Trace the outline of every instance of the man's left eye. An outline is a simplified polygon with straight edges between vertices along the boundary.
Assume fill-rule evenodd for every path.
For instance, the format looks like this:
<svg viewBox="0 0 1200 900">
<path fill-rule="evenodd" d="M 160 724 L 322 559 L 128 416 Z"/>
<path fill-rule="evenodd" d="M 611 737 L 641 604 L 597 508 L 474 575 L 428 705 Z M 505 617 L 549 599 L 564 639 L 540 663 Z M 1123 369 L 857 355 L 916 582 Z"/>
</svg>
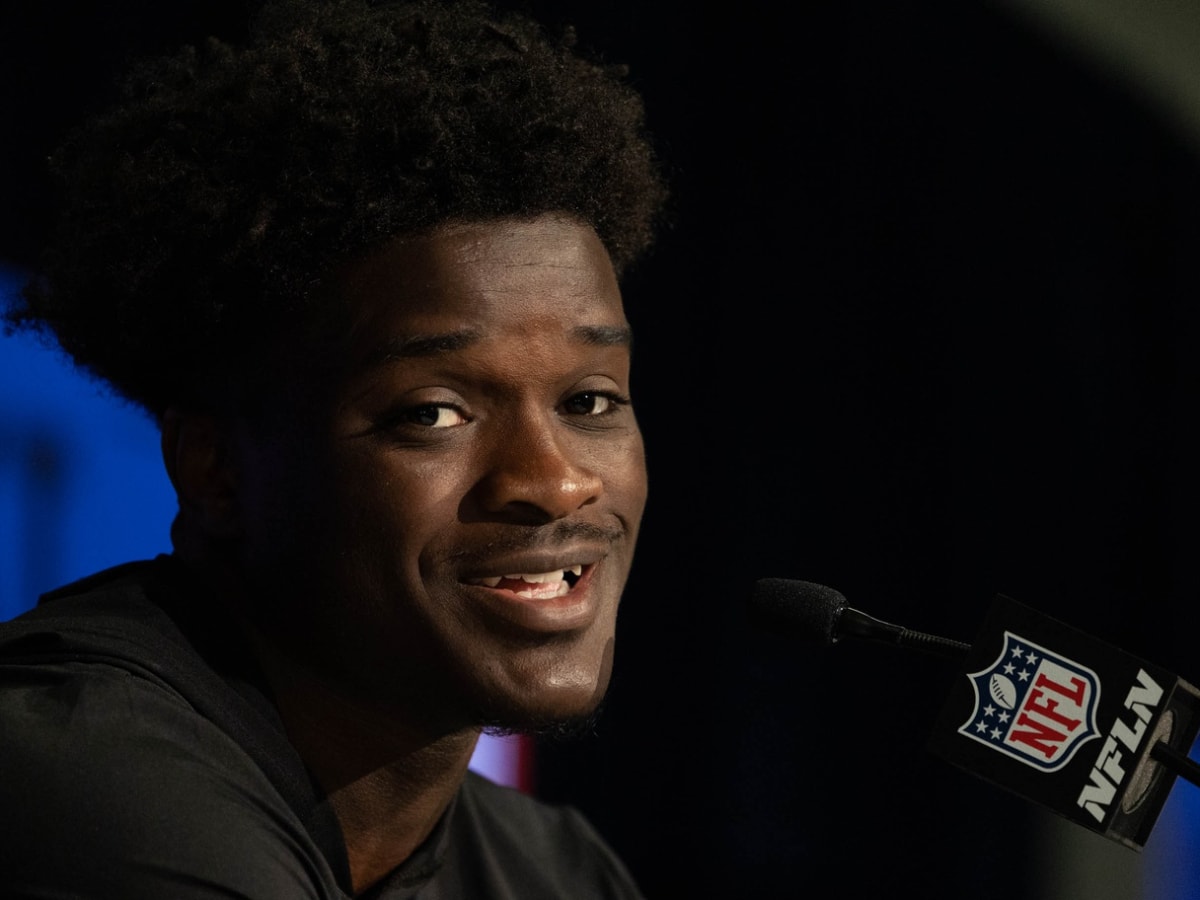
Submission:
<svg viewBox="0 0 1200 900">
<path fill-rule="evenodd" d="M 620 399 L 608 394 L 597 392 L 581 392 L 568 399 L 564 405 L 569 413 L 575 415 L 594 416 L 603 415 L 612 411 L 620 403 Z"/>
</svg>

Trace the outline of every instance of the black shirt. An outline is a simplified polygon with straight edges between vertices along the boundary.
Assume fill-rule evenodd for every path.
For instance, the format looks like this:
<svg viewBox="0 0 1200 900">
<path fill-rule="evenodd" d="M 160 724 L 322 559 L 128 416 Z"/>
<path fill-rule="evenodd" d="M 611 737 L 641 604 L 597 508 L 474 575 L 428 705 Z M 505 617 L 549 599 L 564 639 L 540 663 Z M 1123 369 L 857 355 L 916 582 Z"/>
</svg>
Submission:
<svg viewBox="0 0 1200 900">
<path fill-rule="evenodd" d="M 127 900 L 218 898 L 323 900 L 350 896 L 346 851 L 336 819 L 287 737 L 250 655 L 211 610 L 216 605 L 193 593 L 174 559 L 164 558 L 113 568 L 44 596 L 36 609 L 0 626 L 0 897 L 100 897 Z M 581 900 L 641 897 L 625 867 L 582 816 L 570 807 L 555 807 L 471 773 L 429 839 L 397 870 L 362 896 L 375 900 Z"/>
</svg>

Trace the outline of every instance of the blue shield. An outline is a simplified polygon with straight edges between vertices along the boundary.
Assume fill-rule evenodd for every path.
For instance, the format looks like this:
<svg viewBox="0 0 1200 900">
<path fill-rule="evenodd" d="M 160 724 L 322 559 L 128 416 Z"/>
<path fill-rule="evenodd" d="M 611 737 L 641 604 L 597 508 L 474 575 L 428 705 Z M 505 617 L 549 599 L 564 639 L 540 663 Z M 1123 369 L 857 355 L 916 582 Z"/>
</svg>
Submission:
<svg viewBox="0 0 1200 900">
<path fill-rule="evenodd" d="M 985 670 L 968 675 L 975 695 L 974 711 L 958 732 L 1040 771 L 1053 772 L 1067 764 L 1082 745 L 1099 734 L 1096 716 L 1100 693 L 1100 682 L 1094 670 L 1005 630 L 1003 649 L 994 663 Z"/>
</svg>

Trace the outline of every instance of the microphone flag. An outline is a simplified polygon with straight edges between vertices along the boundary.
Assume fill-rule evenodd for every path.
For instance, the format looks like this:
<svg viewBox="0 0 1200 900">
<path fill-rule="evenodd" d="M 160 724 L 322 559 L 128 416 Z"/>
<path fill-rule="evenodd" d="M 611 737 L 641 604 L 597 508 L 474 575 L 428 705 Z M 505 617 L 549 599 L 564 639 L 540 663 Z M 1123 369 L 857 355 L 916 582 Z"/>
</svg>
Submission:
<svg viewBox="0 0 1200 900">
<path fill-rule="evenodd" d="M 950 691 L 929 739 L 928 748 L 946 761 L 1137 851 L 1143 847 L 1174 784 L 1175 770 L 1162 761 L 1184 761 L 1200 728 L 1200 690 L 1177 676 L 1008 597 L 997 595 Z"/>
</svg>

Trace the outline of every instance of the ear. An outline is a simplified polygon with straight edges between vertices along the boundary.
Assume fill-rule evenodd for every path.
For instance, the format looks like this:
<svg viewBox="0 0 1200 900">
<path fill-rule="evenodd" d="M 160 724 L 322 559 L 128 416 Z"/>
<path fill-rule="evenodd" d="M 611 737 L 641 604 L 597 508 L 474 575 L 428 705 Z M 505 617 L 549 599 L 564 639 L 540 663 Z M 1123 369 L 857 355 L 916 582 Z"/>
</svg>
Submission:
<svg viewBox="0 0 1200 900">
<path fill-rule="evenodd" d="M 162 416 L 161 445 L 165 467 L 178 497 L 181 520 L 190 523 L 208 537 L 232 538 L 241 532 L 237 489 L 238 481 L 232 432 L 227 420 L 214 414 L 185 411 L 172 407 Z"/>
</svg>

